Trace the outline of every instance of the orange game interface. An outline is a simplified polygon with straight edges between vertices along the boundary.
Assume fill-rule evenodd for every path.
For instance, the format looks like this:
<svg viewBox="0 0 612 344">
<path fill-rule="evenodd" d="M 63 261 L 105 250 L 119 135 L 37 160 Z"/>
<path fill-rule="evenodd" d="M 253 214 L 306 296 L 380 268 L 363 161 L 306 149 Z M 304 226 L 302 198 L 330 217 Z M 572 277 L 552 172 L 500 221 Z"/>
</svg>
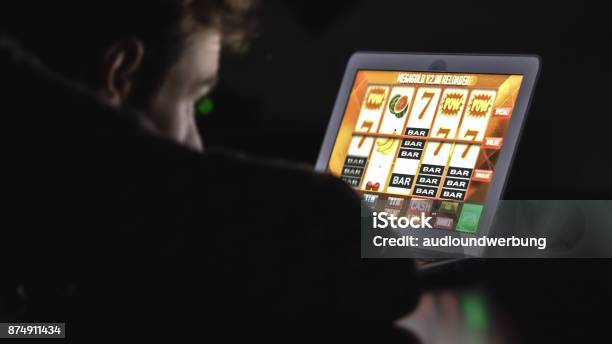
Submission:
<svg viewBox="0 0 612 344">
<path fill-rule="evenodd" d="M 476 232 L 489 185 L 495 174 L 495 166 L 509 123 L 522 80 L 520 75 L 463 74 L 451 73 L 377 71 L 362 70 L 357 72 L 327 168 L 362 193 L 365 201 L 378 210 L 401 216 L 419 215 L 423 212 L 433 218 L 433 227 L 470 233 Z"/>
</svg>

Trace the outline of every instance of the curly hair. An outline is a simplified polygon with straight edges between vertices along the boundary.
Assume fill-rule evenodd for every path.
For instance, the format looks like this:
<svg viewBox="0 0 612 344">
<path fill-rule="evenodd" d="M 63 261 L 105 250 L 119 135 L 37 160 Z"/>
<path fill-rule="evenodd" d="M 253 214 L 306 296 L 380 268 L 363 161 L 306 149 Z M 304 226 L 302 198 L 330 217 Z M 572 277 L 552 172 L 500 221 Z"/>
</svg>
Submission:
<svg viewBox="0 0 612 344">
<path fill-rule="evenodd" d="M 219 29 L 221 32 L 225 46 L 235 51 L 241 51 L 245 49 L 253 36 L 255 29 L 253 14 L 253 10 L 256 2 L 253 0 L 185 0 L 184 8 L 186 12 L 185 18 L 191 18 L 198 25 L 202 25 Z"/>
<path fill-rule="evenodd" d="M 21 0 L 0 3 L 0 28 L 15 36 L 24 48 L 32 53 L 50 68 L 61 74 L 90 86 L 100 85 L 100 68 L 105 50 L 114 42 L 129 37 L 138 37 L 144 44 L 146 53 L 137 83 L 150 89 L 156 87 L 184 49 L 190 34 L 201 28 L 218 30 L 221 34 L 224 47 L 231 51 L 242 51 L 246 48 L 254 30 L 253 10 L 256 4 L 255 0 L 71 0 L 42 1 Z"/>
</svg>

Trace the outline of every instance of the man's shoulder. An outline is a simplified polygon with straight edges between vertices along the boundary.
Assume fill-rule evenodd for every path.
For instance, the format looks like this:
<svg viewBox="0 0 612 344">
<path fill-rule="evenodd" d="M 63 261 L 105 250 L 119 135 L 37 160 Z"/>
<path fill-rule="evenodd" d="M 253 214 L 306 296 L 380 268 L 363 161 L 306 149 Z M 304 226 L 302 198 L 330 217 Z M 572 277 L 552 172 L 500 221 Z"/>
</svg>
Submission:
<svg viewBox="0 0 612 344">
<path fill-rule="evenodd" d="M 277 159 L 252 158 L 245 155 L 235 153 L 215 151 L 203 155 L 200 163 L 202 169 L 213 170 L 217 177 L 224 180 L 229 189 L 239 190 L 243 193 L 251 192 L 282 196 L 293 195 L 297 198 L 308 196 L 315 196 L 320 197 L 319 202 L 333 198 L 341 197 L 353 202 L 359 202 L 359 197 L 349 185 L 331 174 L 314 171 L 312 167 L 305 164 L 295 163 Z"/>
</svg>

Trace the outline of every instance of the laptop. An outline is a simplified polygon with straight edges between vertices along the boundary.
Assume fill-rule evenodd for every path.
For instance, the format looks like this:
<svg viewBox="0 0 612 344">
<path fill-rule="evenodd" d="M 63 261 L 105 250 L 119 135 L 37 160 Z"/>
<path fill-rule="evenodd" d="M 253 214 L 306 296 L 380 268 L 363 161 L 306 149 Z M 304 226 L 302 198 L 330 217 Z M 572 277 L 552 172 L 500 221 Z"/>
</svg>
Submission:
<svg viewBox="0 0 612 344">
<path fill-rule="evenodd" d="M 483 237 L 489 234 L 518 143 L 540 68 L 540 60 L 538 56 L 358 52 L 351 57 L 348 63 L 315 169 L 337 175 L 362 195 L 363 202 L 374 214 L 399 217 L 408 216 L 427 216 L 431 230 L 408 228 L 403 232 L 418 239 L 431 238 L 453 242 L 460 238 Z M 421 258 L 418 262 L 436 264 L 442 259 L 484 256 L 485 247 L 450 247 L 412 248 L 400 251 L 399 257 Z M 369 249 L 371 245 L 362 243 L 362 258 L 376 258 L 399 255 L 386 255 L 390 250 Z"/>
</svg>

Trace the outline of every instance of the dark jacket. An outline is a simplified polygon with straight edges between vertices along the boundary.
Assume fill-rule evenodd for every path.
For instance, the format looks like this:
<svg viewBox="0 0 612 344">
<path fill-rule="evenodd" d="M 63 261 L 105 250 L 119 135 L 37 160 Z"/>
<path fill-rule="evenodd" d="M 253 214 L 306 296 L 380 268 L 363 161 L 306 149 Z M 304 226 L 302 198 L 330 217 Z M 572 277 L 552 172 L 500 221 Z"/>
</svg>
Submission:
<svg viewBox="0 0 612 344">
<path fill-rule="evenodd" d="M 200 154 L 150 134 L 139 123 L 136 115 L 105 105 L 86 90 L 48 70 L 19 50 L 8 38 L 0 40 L 0 110 L 3 122 L 2 147 L 3 261 L 7 263 L 3 273 L 3 320 L 67 322 L 68 336 L 73 342 L 104 341 L 110 339 L 201 339 L 223 334 L 225 341 L 238 338 L 260 338 L 289 340 L 331 337 L 350 339 L 384 338 L 390 332 L 393 320 L 411 310 L 417 298 L 412 261 L 365 261 L 359 258 L 359 198 L 347 185 L 333 177 L 285 164 L 255 160 L 235 155 L 215 153 Z"/>
</svg>

